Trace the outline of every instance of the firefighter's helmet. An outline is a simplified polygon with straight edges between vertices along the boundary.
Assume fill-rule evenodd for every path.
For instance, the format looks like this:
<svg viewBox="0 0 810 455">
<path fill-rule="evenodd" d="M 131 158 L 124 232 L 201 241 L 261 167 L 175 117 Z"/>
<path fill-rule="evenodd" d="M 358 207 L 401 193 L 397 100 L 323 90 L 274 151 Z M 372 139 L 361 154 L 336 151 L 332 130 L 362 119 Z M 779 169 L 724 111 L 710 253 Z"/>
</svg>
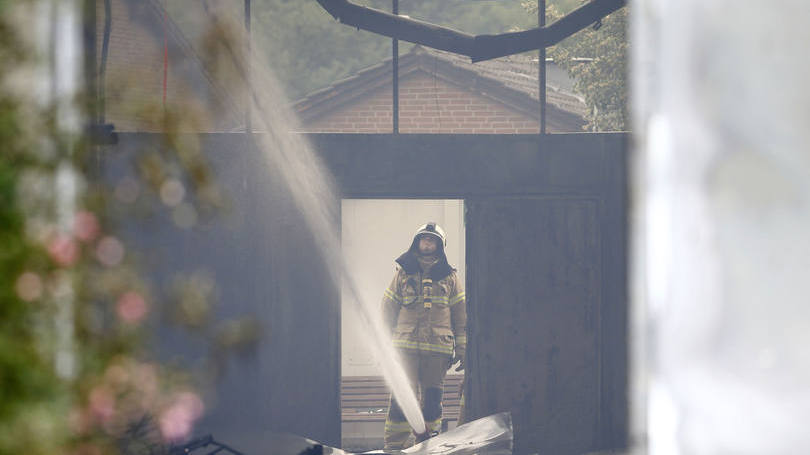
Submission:
<svg viewBox="0 0 810 455">
<path fill-rule="evenodd" d="M 420 227 L 416 232 L 413 240 L 413 244 L 416 245 L 418 238 L 422 235 L 430 235 L 436 237 L 439 241 L 439 243 L 443 249 L 446 247 L 447 243 L 445 231 L 435 222 L 428 222 Z"/>
</svg>

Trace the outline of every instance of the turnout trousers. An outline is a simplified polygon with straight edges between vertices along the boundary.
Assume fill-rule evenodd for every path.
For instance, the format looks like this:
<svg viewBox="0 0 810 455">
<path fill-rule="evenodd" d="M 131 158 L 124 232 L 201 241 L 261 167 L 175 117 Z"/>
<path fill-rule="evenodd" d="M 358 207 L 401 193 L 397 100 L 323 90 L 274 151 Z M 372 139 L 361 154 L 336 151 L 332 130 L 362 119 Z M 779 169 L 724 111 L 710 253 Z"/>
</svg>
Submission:
<svg viewBox="0 0 810 455">
<path fill-rule="evenodd" d="M 428 431 L 432 432 L 439 431 L 441 426 L 442 410 L 442 400 L 443 382 L 452 356 L 446 354 L 402 349 L 398 349 L 409 383 L 419 399 L 421 409 Z M 400 450 L 407 447 L 412 431 L 399 404 L 391 394 L 388 412 L 385 423 L 384 442 L 386 450 Z"/>
</svg>

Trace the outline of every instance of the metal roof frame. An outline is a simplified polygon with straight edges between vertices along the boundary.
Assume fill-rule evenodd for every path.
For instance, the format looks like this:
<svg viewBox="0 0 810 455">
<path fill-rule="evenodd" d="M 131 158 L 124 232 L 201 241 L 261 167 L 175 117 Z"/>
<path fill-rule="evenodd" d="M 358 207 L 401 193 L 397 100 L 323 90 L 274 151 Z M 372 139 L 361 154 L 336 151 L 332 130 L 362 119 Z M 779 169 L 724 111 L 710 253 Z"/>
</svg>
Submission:
<svg viewBox="0 0 810 455">
<path fill-rule="evenodd" d="M 356 5 L 347 0 L 317 0 L 320 5 L 341 23 L 385 36 L 463 55 L 469 56 L 473 62 L 481 61 L 551 46 L 592 24 L 624 6 L 627 0 L 593 0 L 549 25 L 524 31 L 491 35 L 471 35 L 452 29 L 367 7 Z"/>
</svg>

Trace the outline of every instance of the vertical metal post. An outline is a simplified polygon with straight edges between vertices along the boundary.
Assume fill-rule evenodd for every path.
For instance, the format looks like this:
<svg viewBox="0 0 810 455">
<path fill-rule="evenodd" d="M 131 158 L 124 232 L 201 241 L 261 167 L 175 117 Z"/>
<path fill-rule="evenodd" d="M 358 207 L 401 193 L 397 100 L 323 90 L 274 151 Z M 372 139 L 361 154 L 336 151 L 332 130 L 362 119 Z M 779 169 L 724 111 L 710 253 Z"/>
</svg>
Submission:
<svg viewBox="0 0 810 455">
<path fill-rule="evenodd" d="M 399 83 L 398 76 L 398 39 L 392 39 L 392 52 L 393 56 L 392 61 L 393 86 L 392 101 L 393 110 L 392 114 L 393 122 L 393 134 L 399 134 L 399 98 L 398 87 Z M 398 0 L 392 0 L 392 12 L 394 15 L 398 15 Z"/>
<path fill-rule="evenodd" d="M 97 89 L 99 103 L 98 110 L 98 124 L 104 124 L 106 121 L 106 71 L 109 49 L 112 12 L 111 0 L 105 0 L 104 4 L 105 8 L 104 30 L 103 34 L 101 60 L 97 78 L 98 90 Z"/>
<path fill-rule="evenodd" d="M 539 96 L 540 112 L 540 134 L 546 134 L 546 51 L 545 47 L 539 48 L 538 69 Z M 546 0 L 538 0 L 538 27 L 544 27 L 546 23 Z"/>
<path fill-rule="evenodd" d="M 245 128 L 247 133 L 252 133 L 252 120 L 251 116 L 252 110 L 252 93 L 251 66 L 252 62 L 251 53 L 251 0 L 244 0 L 244 17 L 246 37 L 246 56 L 245 69 L 246 73 L 245 77 L 246 81 L 246 99 L 247 101 L 245 109 Z"/>
<path fill-rule="evenodd" d="M 97 42 L 96 38 L 97 28 L 96 0 L 84 0 L 83 5 L 83 31 L 82 35 L 84 52 L 83 57 L 85 84 L 85 89 L 88 94 L 86 104 L 88 123 L 93 125 L 98 123 L 98 97 L 97 72 L 96 68 L 97 62 Z"/>
<path fill-rule="evenodd" d="M 168 67 L 169 63 L 168 42 L 168 34 L 167 30 L 168 26 L 168 14 L 164 6 L 162 14 L 163 55 L 162 103 L 164 118 L 166 114 L 168 88 Z"/>
</svg>

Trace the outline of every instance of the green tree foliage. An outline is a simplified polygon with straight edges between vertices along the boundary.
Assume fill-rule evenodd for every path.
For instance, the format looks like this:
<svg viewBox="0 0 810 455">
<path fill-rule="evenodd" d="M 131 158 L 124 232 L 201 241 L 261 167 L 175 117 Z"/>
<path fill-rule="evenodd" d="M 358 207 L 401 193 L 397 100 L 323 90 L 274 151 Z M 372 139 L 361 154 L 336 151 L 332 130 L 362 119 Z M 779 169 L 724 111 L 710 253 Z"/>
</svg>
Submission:
<svg viewBox="0 0 810 455">
<path fill-rule="evenodd" d="M 323 88 L 366 67 L 376 64 L 391 57 L 392 47 L 390 38 L 345 26 L 334 19 L 314 0 L 264 0 L 251 2 L 253 51 L 262 53 L 264 58 L 273 68 L 275 74 L 286 89 L 289 99 L 295 100 L 310 92 Z M 442 0 L 399 0 L 399 13 L 417 19 L 456 29 L 471 34 L 500 33 L 517 27 L 524 28 L 533 27 L 537 20 L 526 15 L 520 0 L 498 1 Z M 198 0 L 176 0 L 166 4 L 173 19 L 179 23 L 184 32 L 193 38 L 203 25 L 197 21 L 201 15 L 202 7 Z M 392 0 L 352 0 L 356 4 L 391 12 Z M 243 1 L 229 3 L 234 14 L 242 15 Z M 411 43 L 400 42 L 400 53 L 408 52 L 412 47 Z"/>
<path fill-rule="evenodd" d="M 586 28 L 549 49 L 548 55 L 575 80 L 575 89 L 584 96 L 589 112 L 587 116 L 587 129 L 594 131 L 623 131 L 629 128 L 629 119 L 627 105 L 627 55 L 628 51 L 627 30 L 627 8 L 625 7 L 604 18 L 599 26 Z M 555 3 L 548 3 L 548 24 L 564 15 Z M 523 4 L 529 12 L 536 15 L 537 9 L 537 1 L 533 0 Z M 571 5 L 561 5 L 567 9 Z"/>
<path fill-rule="evenodd" d="M 391 39 L 342 25 L 333 18 L 314 0 L 264 0 L 252 2 L 252 35 L 254 52 L 259 52 L 272 67 L 292 101 L 312 91 L 323 88 L 364 68 L 389 58 L 391 54 Z M 549 50 L 549 55 L 576 80 L 575 88 L 584 96 L 589 107 L 588 128 L 595 131 L 623 130 L 627 128 L 627 112 L 626 65 L 627 43 L 626 37 L 627 11 L 622 9 L 605 18 L 598 30 L 587 28 Z M 400 14 L 472 34 L 491 34 L 531 28 L 537 25 L 537 1 L 399 0 Z M 202 27 L 195 19 L 201 18 L 202 6 L 197 0 L 178 0 L 166 3 L 171 15 L 193 39 Z M 582 0 L 548 0 L 547 24 L 581 6 Z M 391 0 L 352 0 L 357 4 L 387 11 L 391 11 Z M 243 2 L 231 0 L 230 7 L 236 15 L 242 14 Z M 413 45 L 401 41 L 400 53 L 408 52 Z"/>
<path fill-rule="evenodd" d="M 18 120 L 14 114 L 20 108 L 12 101 L 4 97 L 0 101 L 0 145 L 4 149 L 0 156 L 0 246 L 0 345 L 0 454 L 15 453 L 50 453 L 54 448 L 51 444 L 58 426 L 53 424 L 50 414 L 64 412 L 63 401 L 58 400 L 60 386 L 47 360 L 35 347 L 36 332 L 30 323 L 35 310 L 17 294 L 18 283 L 23 284 L 20 279 L 32 262 L 40 262 L 42 252 L 26 238 L 22 214 L 17 203 L 18 168 L 27 160 L 10 146 L 19 145 L 17 137 L 19 130 Z"/>
<path fill-rule="evenodd" d="M 55 423 L 51 415 L 64 413 L 66 407 L 60 397 L 60 385 L 46 357 L 35 346 L 34 339 L 37 335 L 31 322 L 38 309 L 20 297 L 19 288 L 27 284 L 19 279 L 27 268 L 43 263 L 43 251 L 27 238 L 23 214 L 19 206 L 17 190 L 20 178 L 19 168 L 35 166 L 31 151 L 33 144 L 27 140 L 18 112 L 22 109 L 19 102 L 4 91 L 0 93 L 0 209 L 0 309 L 0 454 L 20 453 L 41 454 L 52 453 L 55 448 L 53 442 L 65 427 Z M 12 68 L 25 58 L 25 53 L 8 23 L 0 18 L 0 80 L 4 80 L 8 68 Z M 0 2 L 0 17 L 5 17 L 8 2 Z"/>
<path fill-rule="evenodd" d="M 566 14 L 581 6 L 583 0 L 547 0 L 547 8 L 554 8 L 562 14 Z M 537 1 L 535 0 L 522 1 L 524 8 L 536 14 L 537 8 Z"/>
<path fill-rule="evenodd" d="M 347 27 L 337 22 L 314 1 L 296 1 L 273 0 L 255 4 L 252 28 L 256 52 L 261 52 L 272 67 L 281 83 L 286 87 L 288 96 L 294 100 L 311 91 L 326 86 L 356 70 L 383 60 L 391 53 L 390 41 L 371 33 Z"/>
<path fill-rule="evenodd" d="M 295 99 L 307 93 L 324 87 L 363 68 L 391 57 L 391 39 L 342 25 L 326 12 L 313 0 L 271 0 L 261 2 L 254 2 L 254 20 L 252 28 L 257 45 L 257 51 L 265 53 L 291 98 Z M 399 14 L 449 27 L 472 34 L 505 32 L 515 25 L 531 26 L 534 22 L 524 14 L 519 1 L 503 2 L 470 2 L 466 0 L 401 0 L 399 8 Z M 355 3 L 386 11 L 391 11 L 391 0 L 355 1 Z M 407 52 L 413 46 L 402 41 L 399 52 Z"/>
<path fill-rule="evenodd" d="M 485 1 L 451 0 L 438 1 L 430 0 L 400 0 L 400 14 L 405 14 L 412 18 L 455 29 L 470 34 L 492 34 L 505 32 L 515 27 L 522 28 L 527 28 L 536 26 L 536 20 L 523 14 L 521 3 L 513 0 L 505 1 Z M 383 1 L 384 8 L 389 10 L 391 1 Z"/>
</svg>

